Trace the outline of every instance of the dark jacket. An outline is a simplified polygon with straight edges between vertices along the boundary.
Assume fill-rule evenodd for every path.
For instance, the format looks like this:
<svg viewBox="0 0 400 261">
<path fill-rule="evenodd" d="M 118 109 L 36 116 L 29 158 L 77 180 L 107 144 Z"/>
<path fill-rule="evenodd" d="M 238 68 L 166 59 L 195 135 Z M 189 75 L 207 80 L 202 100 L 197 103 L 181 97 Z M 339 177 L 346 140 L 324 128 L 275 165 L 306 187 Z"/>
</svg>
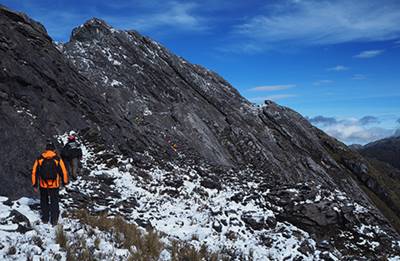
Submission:
<svg viewBox="0 0 400 261">
<path fill-rule="evenodd" d="M 77 158 L 81 159 L 82 157 L 82 151 L 80 147 L 81 145 L 76 141 L 69 141 L 64 147 L 61 152 L 61 156 L 64 160 L 69 161 L 75 158 Z"/>
</svg>

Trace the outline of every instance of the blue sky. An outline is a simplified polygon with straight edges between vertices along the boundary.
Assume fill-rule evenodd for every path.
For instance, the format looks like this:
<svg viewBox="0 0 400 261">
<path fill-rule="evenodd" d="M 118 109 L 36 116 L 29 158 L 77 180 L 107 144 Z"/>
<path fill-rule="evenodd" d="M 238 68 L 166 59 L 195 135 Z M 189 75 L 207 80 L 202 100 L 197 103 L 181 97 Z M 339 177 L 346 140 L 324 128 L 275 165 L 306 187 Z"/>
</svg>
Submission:
<svg viewBox="0 0 400 261">
<path fill-rule="evenodd" d="M 323 0 L 237 1 L 205 0 L 172 1 L 168 0 L 116 1 L 91 0 L 87 1 L 27 0 L 3 0 L 1 3 L 13 9 L 24 12 L 44 24 L 53 40 L 64 42 L 68 40 L 71 30 L 92 17 L 102 18 L 117 29 L 134 29 L 159 41 L 175 53 L 194 63 L 200 64 L 219 73 L 253 103 L 262 103 L 266 99 L 271 99 L 281 104 L 292 108 L 309 118 L 312 123 L 346 143 L 365 143 L 391 135 L 400 125 L 400 0 L 328 1 Z"/>
</svg>

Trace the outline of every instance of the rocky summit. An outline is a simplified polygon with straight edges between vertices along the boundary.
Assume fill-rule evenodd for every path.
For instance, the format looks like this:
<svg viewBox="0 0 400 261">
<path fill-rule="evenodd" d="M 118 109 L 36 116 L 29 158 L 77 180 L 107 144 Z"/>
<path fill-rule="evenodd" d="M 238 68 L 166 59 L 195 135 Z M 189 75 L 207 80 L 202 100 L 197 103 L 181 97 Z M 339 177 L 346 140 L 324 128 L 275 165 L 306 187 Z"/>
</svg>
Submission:
<svg viewBox="0 0 400 261">
<path fill-rule="evenodd" d="M 25 15 L 0 6 L 0 138 L 2 161 L 0 172 L 2 180 L 0 204 L 0 254 L 3 259 L 23 258 L 50 255 L 57 259 L 90 257 L 103 260 L 138 260 L 138 255 L 147 260 L 182 260 L 195 255 L 204 260 L 375 260 L 400 260 L 400 216 L 398 179 L 391 176 L 382 166 L 367 159 L 315 127 L 293 110 L 267 100 L 263 106 L 255 106 L 240 95 L 237 90 L 217 74 L 175 55 L 158 43 L 136 32 L 115 29 L 102 20 L 94 18 L 73 30 L 69 42 L 61 44 L 53 42 L 42 25 Z M 62 191 L 63 227 L 55 229 L 41 225 L 38 221 L 37 203 L 31 191 L 30 168 L 47 140 L 51 139 L 61 145 L 70 129 L 77 131 L 84 148 L 84 174 Z M 149 246 L 140 242 L 156 242 Z"/>
</svg>

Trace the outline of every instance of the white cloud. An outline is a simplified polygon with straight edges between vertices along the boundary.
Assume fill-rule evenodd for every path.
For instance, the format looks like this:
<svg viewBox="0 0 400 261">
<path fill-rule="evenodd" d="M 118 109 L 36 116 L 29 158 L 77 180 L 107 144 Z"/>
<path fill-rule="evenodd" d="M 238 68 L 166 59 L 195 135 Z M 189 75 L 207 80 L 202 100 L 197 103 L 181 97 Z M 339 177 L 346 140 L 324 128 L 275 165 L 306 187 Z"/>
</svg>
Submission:
<svg viewBox="0 0 400 261">
<path fill-rule="evenodd" d="M 383 53 L 385 51 L 383 50 L 366 50 L 368 51 L 364 51 L 354 56 L 356 58 L 372 58 L 377 56 Z"/>
<path fill-rule="evenodd" d="M 339 125 L 330 126 L 324 129 L 325 132 L 334 137 L 348 144 L 357 143 L 364 144 L 387 137 L 391 136 L 393 134 L 393 130 L 386 129 L 378 127 L 367 128 L 357 125 L 353 125 L 337 124 Z"/>
<path fill-rule="evenodd" d="M 320 115 L 318 116 L 317 116 L 310 118 L 307 117 L 308 121 L 313 124 L 317 125 L 321 125 L 326 126 L 337 124 L 337 119 L 333 117 L 327 117 Z"/>
<path fill-rule="evenodd" d="M 365 80 L 367 77 L 365 75 L 361 74 L 355 74 L 352 76 L 352 80 Z"/>
<path fill-rule="evenodd" d="M 358 119 L 352 118 L 339 120 L 333 117 L 316 116 L 312 118 L 308 118 L 309 121 L 319 127 L 323 130 L 328 134 L 348 144 L 357 143 L 364 144 L 393 135 L 393 130 L 379 127 L 380 120 L 376 117 L 368 115 Z"/>
<path fill-rule="evenodd" d="M 398 39 L 400 36 L 400 27 L 397 25 L 400 20 L 400 2 L 391 0 L 375 1 L 370 0 L 360 1 L 349 1 L 345 0 L 331 1 L 322 1 L 312 0 L 310 1 L 281 1 L 276 4 L 271 4 L 267 5 L 264 14 L 250 18 L 244 23 L 236 27 L 236 33 L 246 36 L 250 39 L 254 40 L 260 44 L 282 42 L 295 43 L 308 45 L 323 44 L 333 44 L 357 41 L 376 41 Z"/>
<path fill-rule="evenodd" d="M 181 3 L 173 0 L 150 0 L 146 1 L 110 1 L 103 3 L 99 3 L 98 9 L 89 4 L 82 1 L 82 5 L 78 5 L 63 3 L 59 1 L 54 1 L 50 4 L 43 4 L 42 1 L 19 1 L 24 10 L 28 15 L 44 24 L 49 33 L 55 40 L 63 42 L 67 40 L 70 35 L 73 28 L 83 23 L 87 20 L 93 17 L 101 18 L 114 27 L 119 29 L 136 30 L 143 32 L 161 32 L 171 34 L 176 34 L 182 31 L 197 32 L 210 30 L 211 18 L 205 16 L 202 5 L 193 1 L 185 1 Z"/>
<path fill-rule="evenodd" d="M 326 69 L 329 71 L 339 71 L 337 72 L 341 71 L 345 71 L 350 69 L 349 68 L 345 66 L 341 65 L 339 65 Z"/>
<path fill-rule="evenodd" d="M 207 26 L 205 24 L 205 19 L 195 14 L 195 9 L 199 6 L 195 3 L 189 2 L 182 3 L 172 2 L 164 2 L 164 9 L 146 13 L 145 15 L 128 18 L 111 17 L 110 19 L 124 26 L 125 27 L 129 26 L 131 29 L 142 30 L 150 30 L 161 27 L 170 27 L 182 29 L 187 30 L 193 30 L 198 31 L 207 29 Z M 123 25 L 123 22 L 127 23 Z M 121 19 L 123 20 L 121 23 Z"/>
<path fill-rule="evenodd" d="M 249 89 L 252 91 L 275 91 L 284 90 L 295 87 L 297 85 L 293 84 L 289 84 L 285 85 L 277 85 L 259 86 Z"/>
<path fill-rule="evenodd" d="M 332 80 L 324 79 L 325 80 L 320 80 L 313 82 L 313 85 L 317 86 L 329 84 L 333 83 L 333 82 Z"/>
<path fill-rule="evenodd" d="M 275 101 L 279 100 L 284 99 L 295 97 L 298 95 L 294 94 L 275 94 L 277 95 L 273 95 L 258 97 L 250 98 L 250 101 L 257 103 L 262 102 L 266 100 L 271 100 Z"/>
</svg>

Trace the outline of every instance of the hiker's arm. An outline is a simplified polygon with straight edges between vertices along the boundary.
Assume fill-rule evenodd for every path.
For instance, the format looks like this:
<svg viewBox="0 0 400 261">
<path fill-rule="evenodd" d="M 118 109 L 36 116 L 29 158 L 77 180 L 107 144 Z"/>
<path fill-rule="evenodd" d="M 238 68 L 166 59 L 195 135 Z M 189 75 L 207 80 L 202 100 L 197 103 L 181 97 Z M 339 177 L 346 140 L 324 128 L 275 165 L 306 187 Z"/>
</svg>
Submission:
<svg viewBox="0 0 400 261">
<path fill-rule="evenodd" d="M 60 165 L 59 163 L 62 173 L 62 180 L 64 185 L 67 185 L 68 183 L 68 173 L 63 160 L 61 158 L 60 163 Z"/>
<path fill-rule="evenodd" d="M 31 178 L 32 182 L 32 186 L 35 187 L 38 185 L 37 172 L 38 160 L 35 160 L 32 170 L 32 174 Z"/>
</svg>

